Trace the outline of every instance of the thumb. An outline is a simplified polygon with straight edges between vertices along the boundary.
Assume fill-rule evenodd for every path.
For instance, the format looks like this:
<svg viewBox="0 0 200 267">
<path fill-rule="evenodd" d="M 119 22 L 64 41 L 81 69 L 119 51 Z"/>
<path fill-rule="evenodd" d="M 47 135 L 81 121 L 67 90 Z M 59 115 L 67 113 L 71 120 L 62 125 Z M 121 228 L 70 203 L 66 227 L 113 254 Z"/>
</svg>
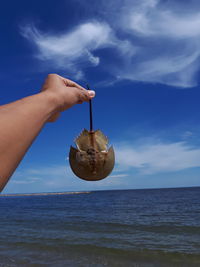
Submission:
<svg viewBox="0 0 200 267">
<path fill-rule="evenodd" d="M 95 91 L 91 90 L 88 90 L 88 94 L 90 98 L 94 98 L 95 96 Z"/>
</svg>

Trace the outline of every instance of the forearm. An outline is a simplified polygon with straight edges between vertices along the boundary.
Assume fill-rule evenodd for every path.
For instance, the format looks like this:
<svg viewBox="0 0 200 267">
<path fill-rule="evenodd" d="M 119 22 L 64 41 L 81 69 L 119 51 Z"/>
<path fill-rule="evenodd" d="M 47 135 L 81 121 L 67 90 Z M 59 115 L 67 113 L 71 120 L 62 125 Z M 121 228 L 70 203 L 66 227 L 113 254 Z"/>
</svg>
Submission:
<svg viewBox="0 0 200 267">
<path fill-rule="evenodd" d="M 95 96 L 95 91 L 89 91 L 72 81 L 56 74 L 49 74 L 46 79 L 43 85 L 41 93 L 28 97 L 22 99 L 18 101 L 0 107 L 0 182 L 0 192 L 1 192 L 14 171 L 22 159 L 28 149 L 44 125 L 48 121 L 55 121 L 59 114 L 61 112 L 73 106 L 73 105 L 87 101 Z"/>
<path fill-rule="evenodd" d="M 17 167 L 26 152 L 46 122 L 52 115 L 55 111 L 56 107 L 53 100 L 49 94 L 45 92 L 44 92 L 28 97 L 24 98 L 20 100 L 4 106 L 0 107 L 0 121 L 1 125 L 0 130 L 0 192 L 1 192 L 12 174 Z"/>
</svg>

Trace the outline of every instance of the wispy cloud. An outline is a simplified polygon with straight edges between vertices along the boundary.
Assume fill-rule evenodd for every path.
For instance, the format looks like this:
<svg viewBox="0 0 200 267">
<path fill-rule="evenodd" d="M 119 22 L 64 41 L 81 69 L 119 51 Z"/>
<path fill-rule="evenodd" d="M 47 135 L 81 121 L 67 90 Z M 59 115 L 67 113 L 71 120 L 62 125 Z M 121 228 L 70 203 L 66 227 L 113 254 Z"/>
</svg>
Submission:
<svg viewBox="0 0 200 267">
<path fill-rule="evenodd" d="M 126 78 L 132 80 L 151 82 L 157 82 L 169 85 L 184 87 L 191 87 L 197 85 L 195 75 L 200 66 L 198 61 L 200 53 L 199 45 L 198 45 L 200 38 L 200 12 L 196 11 L 196 6 L 194 5 L 193 9 L 189 14 L 183 4 L 179 3 L 179 10 L 174 8 L 174 5 L 163 5 L 164 1 L 153 0 L 151 1 L 142 1 L 134 6 L 129 1 L 129 8 L 125 14 L 122 14 L 120 27 L 124 31 L 130 34 L 130 38 L 134 38 L 140 45 L 136 59 L 125 63 L 125 68 L 119 74 L 121 78 Z"/>
<path fill-rule="evenodd" d="M 71 30 L 61 34 L 49 33 L 40 32 L 36 27 L 28 25 L 21 28 L 21 32 L 23 36 L 36 45 L 37 49 L 37 56 L 40 60 L 48 62 L 50 61 L 59 68 L 70 72 L 78 79 L 83 77 L 86 68 L 91 67 L 102 67 L 106 72 L 111 74 L 114 80 L 130 79 L 128 80 L 158 83 L 182 87 L 190 87 L 198 85 L 196 75 L 199 68 L 199 60 L 200 50 L 199 46 L 200 36 L 200 13 L 197 8 L 199 4 L 195 1 L 191 1 L 189 12 L 186 3 L 178 1 L 170 2 L 155 0 L 145 1 L 147 0 L 125 0 L 122 8 L 121 1 L 115 0 L 107 1 L 103 0 L 98 2 L 98 6 L 94 3 L 89 1 L 83 5 L 90 5 L 90 11 L 85 23 L 74 25 Z M 106 61 L 108 53 L 97 54 L 98 50 L 109 48 L 113 55 Z M 112 10 L 120 10 L 117 15 Z M 94 12 L 98 8 L 99 12 Z"/>
<path fill-rule="evenodd" d="M 48 190 L 53 190 L 58 188 L 63 187 L 63 188 L 69 186 L 69 180 L 73 179 L 73 175 L 68 165 L 49 165 L 51 166 L 46 166 L 34 168 L 25 168 L 22 170 L 15 173 L 10 183 L 17 184 L 32 184 L 37 185 L 45 191 L 45 187 Z"/>
<path fill-rule="evenodd" d="M 162 36 L 167 38 L 182 39 L 193 37 L 200 37 L 200 13 L 194 4 L 195 3 L 191 3 L 191 7 L 193 4 L 193 11 L 189 13 L 185 6 L 179 2 L 179 10 L 175 9 L 173 4 L 165 6 L 164 1 L 154 0 L 149 1 L 142 1 L 135 7 L 130 8 L 128 13 L 124 20 L 125 24 L 124 26 L 125 28 L 135 32 L 140 35 L 145 36 L 160 37 Z"/>
<path fill-rule="evenodd" d="M 29 177 L 21 180 L 18 180 L 20 179 L 14 180 L 11 182 L 14 184 L 23 184 L 23 185 L 36 183 L 42 179 L 35 177 Z"/>
<path fill-rule="evenodd" d="M 72 172 L 68 164 L 65 165 L 52 165 L 34 168 L 24 168 L 20 171 L 16 171 L 16 172 L 6 188 L 9 192 L 22 192 L 24 187 L 25 192 L 44 192 L 67 191 L 79 191 L 101 189 L 107 189 L 116 187 L 124 184 L 124 180 L 129 174 L 120 172 L 116 168 L 115 172 L 106 179 L 100 181 L 90 182 L 82 180 L 76 177 Z"/>
<path fill-rule="evenodd" d="M 24 169 L 23 172 L 16 173 L 14 179 L 10 182 L 15 183 L 38 183 L 42 187 L 52 191 L 59 190 L 68 190 L 82 188 L 82 190 L 94 189 L 100 187 L 104 188 L 110 186 L 122 185 L 126 182 L 126 178 L 129 177 L 132 171 L 136 171 L 138 175 L 146 175 L 180 171 L 183 170 L 196 167 L 200 167 L 200 148 L 196 148 L 184 141 L 178 142 L 163 142 L 150 139 L 146 139 L 143 143 L 139 142 L 127 143 L 115 143 L 116 166 L 112 174 L 107 179 L 93 183 L 84 181 L 75 177 L 68 165 L 54 165 L 32 169 Z"/>
<path fill-rule="evenodd" d="M 190 168 L 196 167 L 200 167 L 200 160 L 199 162 L 200 154 L 200 148 L 195 148 L 189 145 L 185 142 L 166 143 L 158 142 L 148 144 L 138 145 L 133 146 L 131 143 L 127 144 L 120 144 L 116 145 L 116 160 L 119 165 L 124 167 L 124 169 L 128 170 L 133 169 L 137 171 L 142 175 L 147 174 L 147 175 L 165 172 L 174 172 L 179 171 Z"/>
<path fill-rule="evenodd" d="M 49 34 L 40 32 L 34 25 L 28 25 L 21 27 L 21 34 L 30 41 L 36 45 L 37 49 L 37 53 L 36 55 L 40 60 L 48 62 L 50 61 L 58 67 L 65 70 L 75 74 L 77 79 L 81 79 L 83 76 L 83 71 L 85 67 L 91 66 L 96 67 L 100 62 L 100 57 L 95 55 L 94 51 L 105 48 L 111 47 L 115 47 L 119 52 L 124 53 L 130 50 L 130 46 L 129 42 L 125 41 L 121 41 L 116 38 L 113 31 L 107 23 L 102 23 L 96 21 L 86 22 L 87 23 L 80 24 L 75 27 L 70 31 L 63 34 L 57 35 L 49 33 Z"/>
<path fill-rule="evenodd" d="M 194 136 L 194 133 L 190 131 L 185 131 L 182 135 L 182 139 L 185 140 Z"/>
<path fill-rule="evenodd" d="M 126 177 L 129 175 L 126 173 L 122 173 L 124 174 L 115 174 L 108 176 L 111 178 L 117 178 Z"/>
<path fill-rule="evenodd" d="M 175 174 L 179 171 L 200 167 L 200 149 L 193 146 L 186 142 L 162 142 L 157 140 L 147 139 L 142 143 L 140 139 L 136 142 L 120 143 L 115 143 L 116 165 L 110 176 L 100 181 L 90 182 L 84 181 L 76 177 L 72 172 L 68 164 L 64 165 L 58 165 L 38 166 L 34 168 L 23 168 L 17 171 L 16 172 L 6 188 L 6 192 L 44 192 L 67 191 L 75 191 L 111 189 L 117 189 L 129 187 L 131 186 L 142 187 L 142 184 L 138 185 L 140 180 L 150 175 L 153 177 L 157 175 L 159 184 L 162 184 L 162 176 L 165 177 L 167 173 L 171 172 Z M 151 183 L 148 184 L 152 187 Z"/>
</svg>

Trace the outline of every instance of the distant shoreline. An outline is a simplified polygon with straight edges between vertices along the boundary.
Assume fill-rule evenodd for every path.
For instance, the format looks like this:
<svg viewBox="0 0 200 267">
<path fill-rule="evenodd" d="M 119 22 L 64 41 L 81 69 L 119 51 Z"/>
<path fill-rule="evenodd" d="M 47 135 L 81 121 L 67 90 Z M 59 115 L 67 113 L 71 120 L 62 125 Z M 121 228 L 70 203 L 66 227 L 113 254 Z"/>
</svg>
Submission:
<svg viewBox="0 0 200 267">
<path fill-rule="evenodd" d="M 60 192 L 56 192 L 32 193 L 15 193 L 1 194 L 0 192 L 0 197 L 5 197 L 22 196 L 41 196 L 58 195 L 65 195 L 82 194 L 87 194 L 95 192 L 108 191 L 127 191 L 132 190 L 136 191 L 145 190 L 161 190 L 178 189 L 187 189 L 200 188 L 200 186 L 191 186 L 189 187 L 173 187 L 155 188 L 146 188 L 128 189 L 115 189 L 101 190 L 83 191 Z"/>
<path fill-rule="evenodd" d="M 77 191 L 73 192 L 54 192 L 50 193 L 52 192 L 46 193 L 24 193 L 8 194 L 0 194 L 0 197 L 4 197 L 7 196 L 5 197 L 22 196 L 39 196 L 54 195 L 65 195 L 80 194 L 88 194 L 92 192 L 89 191 Z"/>
</svg>

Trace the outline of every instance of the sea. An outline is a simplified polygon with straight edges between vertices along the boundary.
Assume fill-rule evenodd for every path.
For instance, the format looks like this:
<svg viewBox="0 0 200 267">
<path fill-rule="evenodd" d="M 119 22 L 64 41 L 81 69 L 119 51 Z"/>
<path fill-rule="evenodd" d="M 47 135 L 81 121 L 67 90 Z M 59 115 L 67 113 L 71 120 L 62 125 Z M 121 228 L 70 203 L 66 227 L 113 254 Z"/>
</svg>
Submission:
<svg viewBox="0 0 200 267">
<path fill-rule="evenodd" d="M 194 188 L 125 190 L 81 192 L 57 194 L 0 196 L 0 267 L 29 266 L 68 266 L 72 267 L 87 266 L 99 267 L 104 266 L 142 267 L 165 266 L 178 266 L 185 267 L 200 266 L 200 187 L 192 187 Z"/>
</svg>

